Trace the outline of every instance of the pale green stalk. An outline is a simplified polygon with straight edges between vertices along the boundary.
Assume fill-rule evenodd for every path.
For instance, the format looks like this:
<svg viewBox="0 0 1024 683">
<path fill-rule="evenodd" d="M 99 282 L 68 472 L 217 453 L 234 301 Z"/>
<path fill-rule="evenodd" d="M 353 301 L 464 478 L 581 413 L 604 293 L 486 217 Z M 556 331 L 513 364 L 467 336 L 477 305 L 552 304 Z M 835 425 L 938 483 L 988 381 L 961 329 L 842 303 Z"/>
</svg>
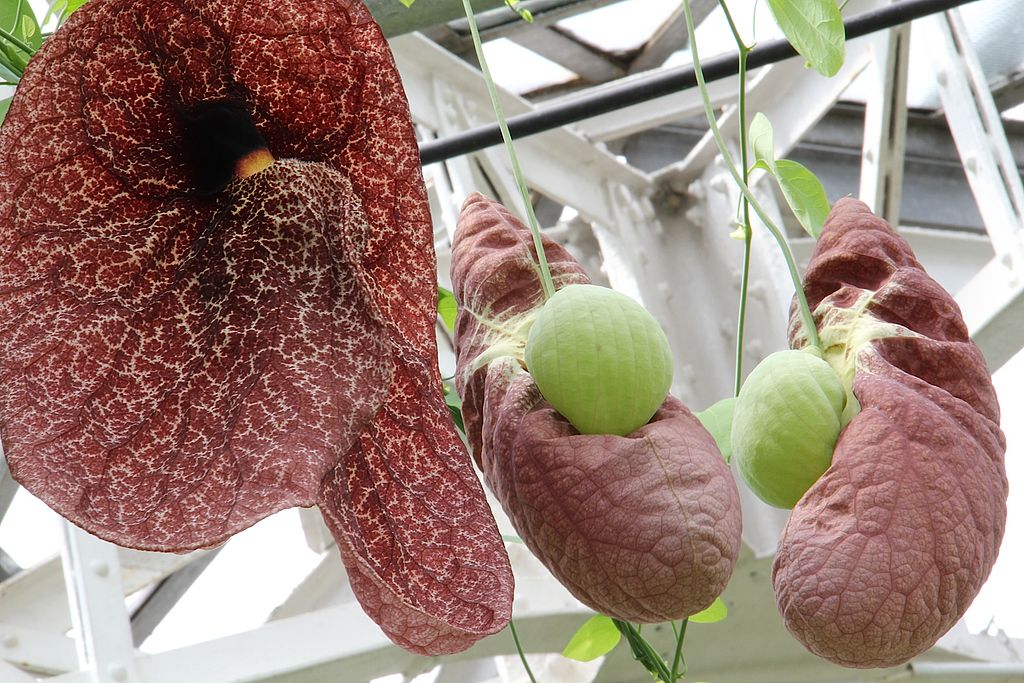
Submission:
<svg viewBox="0 0 1024 683">
<path fill-rule="evenodd" d="M 744 241 L 739 298 L 739 304 L 735 353 L 734 395 L 738 396 L 742 383 L 743 354 L 745 335 L 746 308 L 748 295 L 752 231 L 750 224 L 750 205 L 746 197 L 742 195 L 742 226 Z M 743 42 L 725 0 L 718 0 L 738 48 L 738 74 L 739 82 L 738 99 L 738 126 L 741 155 L 741 171 L 744 184 L 749 184 L 748 146 L 747 139 L 746 94 L 747 58 L 752 49 Z"/>
<path fill-rule="evenodd" d="M 537 683 L 533 673 L 529 665 L 525 654 L 522 648 L 514 623 L 514 621 L 510 620 L 509 625 L 517 651 L 531 683 Z"/>
<path fill-rule="evenodd" d="M 23 41 L 7 31 L 1 28 L 0 29 L 0 37 L 17 47 L 28 55 L 34 54 L 35 50 Z"/>
<path fill-rule="evenodd" d="M 812 314 L 802 287 L 799 271 L 788 243 L 780 230 L 769 217 L 739 173 L 718 126 L 700 64 L 697 48 L 693 15 L 689 0 L 683 0 L 683 7 L 690 39 L 689 43 L 696 79 L 711 132 L 728 171 L 746 199 L 777 242 L 782 252 L 794 285 L 803 324 L 810 343 L 817 347 L 821 346 Z"/>
<path fill-rule="evenodd" d="M 540 230 L 525 181 L 521 171 L 496 88 L 485 57 L 479 32 L 470 0 L 463 0 L 465 11 L 471 32 L 476 53 L 487 87 L 501 133 L 508 152 L 513 174 L 520 191 L 537 254 L 545 300 L 553 296 L 555 290 L 543 246 Z"/>
</svg>

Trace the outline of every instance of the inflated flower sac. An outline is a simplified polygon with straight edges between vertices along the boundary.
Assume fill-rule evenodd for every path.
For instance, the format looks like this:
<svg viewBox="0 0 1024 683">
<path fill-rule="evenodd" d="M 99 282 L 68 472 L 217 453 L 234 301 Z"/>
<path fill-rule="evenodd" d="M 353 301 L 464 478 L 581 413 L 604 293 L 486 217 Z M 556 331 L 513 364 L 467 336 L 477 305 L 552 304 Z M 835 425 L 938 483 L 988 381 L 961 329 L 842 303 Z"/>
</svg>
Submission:
<svg viewBox="0 0 1024 683">
<path fill-rule="evenodd" d="M 796 505 L 783 533 L 772 571 L 778 606 L 788 629 L 812 652 L 844 666 L 865 668 L 899 665 L 929 648 L 959 620 L 974 599 L 996 560 L 1006 521 L 1007 482 L 1003 461 L 1005 448 L 996 396 L 983 356 L 970 338 L 956 303 L 920 266 L 907 243 L 860 201 L 844 198 L 835 205 L 816 246 L 805 276 L 805 289 L 818 326 L 826 358 L 849 387 L 859 406 L 837 442 L 830 467 Z M 797 348 L 807 344 L 797 311 L 792 312 L 790 342 Z"/>
<path fill-rule="evenodd" d="M 626 436 L 580 433 L 544 400 L 530 374 L 522 366 L 528 331 L 544 300 L 530 234 L 526 228 L 497 203 L 475 193 L 464 203 L 453 245 L 451 278 L 460 307 L 456 325 L 457 387 L 463 398 L 463 415 L 472 450 L 486 480 L 527 546 L 576 597 L 600 613 L 635 622 L 658 622 L 687 616 L 703 609 L 725 588 L 738 554 L 741 526 L 738 490 L 711 436 L 681 402 L 669 396 L 648 423 Z M 556 289 L 589 282 L 581 267 L 557 243 L 544 241 Z"/>
<path fill-rule="evenodd" d="M 0 134 L 0 428 L 11 471 L 19 482 L 70 521 L 111 542 L 148 550 L 181 551 L 217 544 L 279 509 L 318 504 L 345 560 L 354 592 L 370 616 L 403 648 L 430 654 L 458 651 L 504 626 L 510 616 L 512 577 L 504 548 L 476 475 L 448 415 L 440 389 L 434 338 L 436 291 L 431 221 L 406 100 L 386 42 L 364 5 L 353 0 L 317 3 L 294 0 L 92 0 L 48 41 L 27 69 Z"/>
</svg>

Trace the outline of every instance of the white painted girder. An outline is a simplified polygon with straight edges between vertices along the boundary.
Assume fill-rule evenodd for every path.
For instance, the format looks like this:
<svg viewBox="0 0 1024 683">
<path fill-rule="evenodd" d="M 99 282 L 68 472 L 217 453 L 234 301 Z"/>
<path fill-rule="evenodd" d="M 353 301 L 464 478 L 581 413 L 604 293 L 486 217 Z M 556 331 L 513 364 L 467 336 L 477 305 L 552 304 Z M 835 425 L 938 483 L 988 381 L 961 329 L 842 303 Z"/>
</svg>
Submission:
<svg viewBox="0 0 1024 683">
<path fill-rule="evenodd" d="M 2 444 L 0 444 L 0 522 L 3 519 L 18 489 L 19 485 L 13 478 L 10 473 L 6 460 L 3 454 Z"/>
<path fill-rule="evenodd" d="M 990 372 L 995 372 L 1020 351 L 1024 343 L 1024 279 L 1022 270 L 996 257 L 983 268 L 956 294 L 956 300 L 961 309 L 972 339 L 977 343 L 985 357 Z"/>
<path fill-rule="evenodd" d="M 773 127 L 776 155 L 781 158 L 823 117 L 845 90 L 869 63 L 871 58 L 871 42 L 865 39 L 859 39 L 846 44 L 846 58 L 840 72 L 830 79 L 806 68 L 802 58 L 793 58 L 764 68 L 762 76 L 751 82 L 746 101 L 746 111 L 749 119 L 757 112 L 765 113 Z M 710 130 L 680 164 L 672 169 L 673 174 L 680 175 L 687 183 L 695 180 L 719 153 Z M 733 104 L 716 120 L 723 135 L 734 140 L 738 138 L 738 108 Z M 881 2 L 861 2 L 865 10 Z"/>
<path fill-rule="evenodd" d="M 999 115 L 977 57 L 957 9 L 927 18 L 928 35 L 937 48 L 933 65 L 945 114 L 996 257 L 956 295 L 972 336 L 981 348 L 993 373 L 1024 346 L 1024 188 Z"/>
<path fill-rule="evenodd" d="M 894 226 L 899 225 L 902 196 L 903 173 L 907 126 L 907 113 L 906 96 L 909 62 L 910 30 L 908 24 L 873 35 L 871 39 L 873 55 L 869 68 L 869 93 L 866 102 L 859 197 L 877 214 Z"/>
<path fill-rule="evenodd" d="M 516 140 L 516 148 L 527 184 L 559 202 L 575 208 L 590 218 L 607 222 L 613 211 L 607 197 L 592 190 L 610 181 L 636 189 L 650 188 L 650 178 L 578 134 L 564 128 Z M 445 125 L 445 118 L 456 108 L 469 125 L 477 126 L 492 123 L 495 116 L 480 72 L 420 35 L 407 35 L 391 41 L 393 52 L 406 89 L 414 119 L 422 125 L 433 130 L 441 130 Z M 534 106 L 508 91 L 498 89 L 506 116 L 527 112 Z M 491 163 L 498 163 L 499 156 L 495 152 L 488 157 Z M 439 97 L 437 82 L 446 84 Z M 507 169 L 507 162 L 500 156 L 502 165 Z"/>
<path fill-rule="evenodd" d="M 612 140 L 641 132 L 660 125 L 685 119 L 701 113 L 704 109 L 698 89 L 691 88 L 673 94 L 653 99 L 581 121 L 573 124 L 573 128 L 591 140 L 602 141 Z M 545 107 L 577 101 L 581 98 L 631 84 L 649 77 L 649 72 L 630 76 L 558 98 L 547 101 Z M 738 77 L 729 77 L 709 83 L 709 95 L 714 107 L 718 108 L 734 101 L 738 86 Z M 760 69 L 749 73 L 750 81 L 754 81 L 766 70 Z"/>
<path fill-rule="evenodd" d="M 36 683 L 37 679 L 30 676 L 22 670 L 15 667 L 0 659 L 0 680 L 4 683 Z"/>
<path fill-rule="evenodd" d="M 117 548 L 112 544 L 93 536 L 65 521 L 62 525 L 63 529 L 62 560 L 73 625 L 77 634 L 78 668 L 87 675 L 90 683 L 142 683 L 136 667 L 129 616 L 126 610 Z"/>
<path fill-rule="evenodd" d="M 1024 267 L 1024 188 L 997 109 L 977 57 L 958 12 L 954 9 L 925 19 L 930 44 L 935 45 L 932 62 L 945 115 L 982 218 L 997 255 L 1013 262 L 1010 267 Z"/>
<path fill-rule="evenodd" d="M 64 583 L 61 559 L 56 556 L 34 567 L 26 569 L 0 584 L 0 623 L 44 631 L 64 632 L 71 627 L 66 588 Z M 120 548 L 117 552 L 119 565 L 121 570 L 124 595 L 128 595 L 155 583 L 201 556 L 208 551 L 197 551 L 188 554 L 156 553 Z"/>
<path fill-rule="evenodd" d="M 76 670 L 78 666 L 78 658 L 75 641 L 57 629 L 43 630 L 25 627 L 0 621 L 0 662 L 37 674 L 46 675 L 54 675 Z M 0 671 L 0 681 L 4 681 L 4 675 Z"/>
</svg>

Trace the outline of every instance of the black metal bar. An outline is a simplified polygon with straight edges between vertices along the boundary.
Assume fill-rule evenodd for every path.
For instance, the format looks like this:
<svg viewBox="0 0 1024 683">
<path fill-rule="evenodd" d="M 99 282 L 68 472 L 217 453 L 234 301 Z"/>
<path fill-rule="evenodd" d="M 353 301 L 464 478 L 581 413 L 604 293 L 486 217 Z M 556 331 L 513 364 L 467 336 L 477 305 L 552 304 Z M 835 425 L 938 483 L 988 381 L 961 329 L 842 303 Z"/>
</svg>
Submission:
<svg viewBox="0 0 1024 683">
<path fill-rule="evenodd" d="M 545 107 L 509 118 L 507 122 L 513 139 L 525 137 L 697 86 L 693 67 L 682 67 L 655 74 L 591 96 L 584 96 L 562 104 Z M 853 39 L 978 0 L 906 0 L 899 3 L 857 15 L 844 22 L 847 39 Z M 424 165 L 441 161 L 483 149 L 503 142 L 498 124 L 488 124 L 442 139 L 424 142 L 420 146 L 420 158 Z M 750 69 L 778 62 L 797 55 L 785 38 L 764 43 L 749 54 L 747 64 Z M 736 74 L 738 67 L 736 54 L 715 57 L 702 63 L 705 80 L 709 82 Z"/>
</svg>

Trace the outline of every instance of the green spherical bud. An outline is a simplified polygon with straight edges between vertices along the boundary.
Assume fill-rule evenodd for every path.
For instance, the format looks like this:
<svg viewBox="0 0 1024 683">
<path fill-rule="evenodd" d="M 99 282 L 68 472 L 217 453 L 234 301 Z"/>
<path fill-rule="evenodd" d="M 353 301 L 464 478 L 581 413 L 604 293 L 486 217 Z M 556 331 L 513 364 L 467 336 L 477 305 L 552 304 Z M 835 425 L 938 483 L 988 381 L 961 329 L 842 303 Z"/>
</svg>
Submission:
<svg viewBox="0 0 1024 683">
<path fill-rule="evenodd" d="M 845 390 L 837 372 L 814 351 L 785 350 L 768 355 L 750 374 L 743 385 L 737 399 L 731 433 L 733 458 L 742 477 L 753 492 L 766 503 L 781 508 L 792 508 L 809 488 L 831 465 L 832 455 L 842 427 L 841 417 L 846 401 Z"/>
<path fill-rule="evenodd" d="M 652 316 L 631 298 L 608 288 L 591 285 L 570 285 L 555 293 L 540 311 L 530 330 L 525 349 L 527 367 L 545 399 L 581 433 L 627 435 L 648 422 L 666 397 L 672 379 L 673 363 L 666 335 Z"/>
</svg>

